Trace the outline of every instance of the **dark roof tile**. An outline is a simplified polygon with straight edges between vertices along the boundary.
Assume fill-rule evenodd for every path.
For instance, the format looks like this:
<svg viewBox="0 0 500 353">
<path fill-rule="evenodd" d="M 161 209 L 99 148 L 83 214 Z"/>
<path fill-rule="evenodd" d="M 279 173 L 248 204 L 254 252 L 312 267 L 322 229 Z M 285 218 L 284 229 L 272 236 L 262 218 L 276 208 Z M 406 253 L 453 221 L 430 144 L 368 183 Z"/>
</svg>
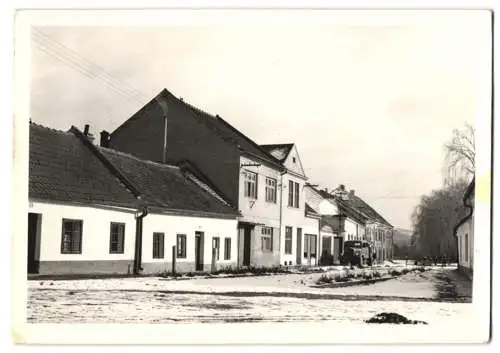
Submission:
<svg viewBox="0 0 500 353">
<path fill-rule="evenodd" d="M 30 123 L 29 156 L 29 198 L 55 201 L 112 205 L 135 208 L 138 204 L 137 200 L 116 177 L 112 175 L 93 153 L 72 133 L 56 130 Z"/>
<path fill-rule="evenodd" d="M 209 191 L 209 187 L 202 182 L 198 180 L 192 175 L 185 174 L 180 167 L 143 160 L 131 155 L 107 148 L 99 147 L 99 149 L 106 158 L 128 179 L 134 184 L 141 194 L 141 199 L 150 207 L 166 210 L 184 210 L 203 213 L 214 213 L 230 215 L 236 215 L 237 211 L 212 192 Z"/>
</svg>

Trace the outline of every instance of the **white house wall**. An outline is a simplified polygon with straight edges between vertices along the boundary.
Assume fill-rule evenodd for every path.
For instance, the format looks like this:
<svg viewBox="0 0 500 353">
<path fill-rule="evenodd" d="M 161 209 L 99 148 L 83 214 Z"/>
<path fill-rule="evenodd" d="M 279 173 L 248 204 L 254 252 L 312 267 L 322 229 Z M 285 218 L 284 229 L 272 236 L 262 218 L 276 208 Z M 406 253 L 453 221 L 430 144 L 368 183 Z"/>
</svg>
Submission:
<svg viewBox="0 0 500 353">
<path fill-rule="evenodd" d="M 304 170 L 296 147 L 295 144 L 290 151 L 285 161 L 284 160 L 284 165 L 287 169 L 288 170 L 303 176 L 305 176 Z"/>
<path fill-rule="evenodd" d="M 280 258 L 280 263 L 283 265 L 297 265 L 297 243 L 298 229 L 301 228 L 302 240 L 301 253 L 303 258 L 304 248 L 304 234 L 311 234 L 316 235 L 318 241 L 318 220 L 310 218 L 305 216 L 306 190 L 308 189 L 305 185 L 305 179 L 291 174 L 285 174 L 283 177 L 283 207 L 281 235 Z M 299 183 L 299 207 L 297 208 L 288 205 L 289 189 L 289 181 L 293 181 L 295 183 Z M 289 254 L 285 253 L 285 244 L 286 228 L 287 226 L 292 228 L 292 252 Z"/>
<path fill-rule="evenodd" d="M 235 267 L 237 259 L 237 219 L 225 219 L 170 215 L 149 214 L 144 218 L 142 240 L 142 246 L 143 250 L 142 254 L 142 264 L 144 269 L 144 273 L 151 273 L 172 272 L 172 247 L 176 246 L 177 238 L 177 234 L 186 234 L 186 258 L 176 258 L 176 271 L 181 272 L 195 272 L 195 232 L 203 232 L 203 271 L 210 271 L 212 262 L 212 239 L 219 236 L 219 260 L 215 263 L 218 269 L 225 267 Z M 159 259 L 153 258 L 153 232 L 164 233 L 164 258 Z M 231 251 L 229 260 L 224 260 L 225 238 L 231 238 Z"/>
<path fill-rule="evenodd" d="M 464 272 L 470 276 L 473 272 L 474 238 L 474 223 L 473 216 L 460 226 L 457 230 L 458 252 L 458 264 L 460 269 Z M 468 246 L 466 246 L 466 233 L 468 236 Z"/>
<path fill-rule="evenodd" d="M 247 164 L 261 164 L 257 167 L 251 166 L 241 168 L 239 178 L 240 178 L 239 187 L 239 209 L 242 215 L 240 219 L 242 221 L 260 224 L 264 224 L 267 226 L 279 228 L 280 208 L 279 188 L 280 178 L 280 171 L 274 169 L 266 166 L 260 162 L 246 157 L 240 157 L 240 165 Z M 258 177 L 257 188 L 257 199 L 253 199 L 245 196 L 244 189 L 245 191 L 244 184 L 245 181 L 244 174 L 245 169 L 251 172 L 257 173 Z M 276 179 L 278 184 L 277 191 L 277 198 L 276 203 L 270 202 L 266 202 L 265 195 L 266 177 L 270 177 Z"/>
<path fill-rule="evenodd" d="M 135 210 L 122 209 L 118 210 L 103 207 L 78 206 L 41 202 L 29 202 L 29 212 L 41 214 L 40 240 L 37 259 L 39 263 L 39 274 L 104 273 L 117 273 L 128 274 L 132 273 L 134 260 L 136 221 L 134 216 Z M 171 272 L 172 268 L 172 246 L 176 245 L 177 234 L 186 234 L 186 258 L 176 260 L 176 271 L 181 272 L 195 271 L 195 231 L 204 232 L 203 270 L 207 271 L 211 270 L 212 250 L 212 237 L 220 237 L 219 259 L 216 263 L 217 269 L 228 266 L 235 267 L 237 259 L 237 219 L 229 219 L 168 215 L 148 214 L 143 220 L 142 263 L 145 273 Z M 61 254 L 62 228 L 62 218 L 82 220 L 82 249 L 81 254 Z M 110 222 L 125 223 L 124 254 L 109 254 Z M 164 241 L 164 259 L 153 259 L 153 232 L 161 232 L 165 234 Z M 224 260 L 225 238 L 231 238 L 231 256 L 230 260 Z"/>
<path fill-rule="evenodd" d="M 104 208 L 58 204 L 34 201 L 29 201 L 29 212 L 41 214 L 39 252 L 39 274 L 73 273 L 99 273 L 103 272 L 120 273 L 130 273 L 133 269 L 134 248 L 135 240 L 135 225 L 134 210 L 115 210 Z M 61 254 L 62 230 L 62 218 L 69 219 L 82 220 L 82 235 L 81 254 Z M 110 222 L 125 223 L 124 254 L 109 254 L 110 234 Z"/>
<path fill-rule="evenodd" d="M 338 208 L 335 203 L 330 201 L 326 200 L 322 197 L 316 192 L 307 186 L 305 189 L 306 201 L 318 214 L 327 216 L 338 215 Z"/>
</svg>

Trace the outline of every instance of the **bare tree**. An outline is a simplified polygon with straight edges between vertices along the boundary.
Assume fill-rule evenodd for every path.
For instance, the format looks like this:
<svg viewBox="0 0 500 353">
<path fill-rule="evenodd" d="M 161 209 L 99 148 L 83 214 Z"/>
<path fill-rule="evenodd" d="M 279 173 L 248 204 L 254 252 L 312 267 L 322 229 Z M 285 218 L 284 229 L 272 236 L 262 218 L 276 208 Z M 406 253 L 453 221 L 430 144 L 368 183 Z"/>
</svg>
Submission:
<svg viewBox="0 0 500 353">
<path fill-rule="evenodd" d="M 462 130 L 454 129 L 452 137 L 444 146 L 446 151 L 446 155 L 445 166 L 449 175 L 454 175 L 458 169 L 462 176 L 467 178 L 474 174 L 475 170 L 475 128 L 470 124 L 466 123 Z"/>
</svg>

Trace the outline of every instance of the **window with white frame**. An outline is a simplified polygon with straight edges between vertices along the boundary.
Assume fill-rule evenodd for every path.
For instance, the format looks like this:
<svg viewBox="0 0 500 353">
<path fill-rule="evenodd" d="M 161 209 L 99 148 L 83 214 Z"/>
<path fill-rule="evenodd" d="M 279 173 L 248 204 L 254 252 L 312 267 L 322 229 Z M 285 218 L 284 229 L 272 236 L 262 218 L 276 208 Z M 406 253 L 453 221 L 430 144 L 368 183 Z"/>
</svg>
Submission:
<svg viewBox="0 0 500 353">
<path fill-rule="evenodd" d="M 245 197 L 257 199 L 257 184 L 258 178 L 257 173 L 252 172 L 248 171 L 244 171 L 244 193 Z"/>
<path fill-rule="evenodd" d="M 186 258 L 186 243 L 187 245 L 186 238 L 186 234 L 177 234 L 177 242 L 176 253 L 177 251 L 176 257 L 179 258 Z"/>
<path fill-rule="evenodd" d="M 265 187 L 266 195 L 266 202 L 270 202 L 275 203 L 277 202 L 277 180 L 273 178 L 267 177 L 266 178 L 266 189 Z"/>
<path fill-rule="evenodd" d="M 231 238 L 225 238 L 224 245 L 224 260 L 230 260 L 231 258 Z"/>
<path fill-rule="evenodd" d="M 220 238 L 218 237 L 213 237 L 213 247 L 215 250 L 215 259 L 218 260 L 219 260 L 220 248 Z"/>
<path fill-rule="evenodd" d="M 66 219 L 62 219 L 62 231 L 61 254 L 82 254 L 82 232 L 83 220 Z"/>
<path fill-rule="evenodd" d="M 125 227 L 125 223 L 121 223 L 111 222 L 110 225 L 110 235 L 109 254 L 124 254 L 124 245 Z"/>
<path fill-rule="evenodd" d="M 273 228 L 271 227 L 267 227 L 263 226 L 261 229 L 261 247 L 262 251 L 267 252 L 272 252 L 273 250 Z"/>
<path fill-rule="evenodd" d="M 285 254 L 292 254 L 292 227 L 286 226 L 285 229 Z"/>
<path fill-rule="evenodd" d="M 300 184 L 290 180 L 289 182 L 288 189 L 289 187 L 288 194 L 288 206 L 290 207 L 299 208 L 300 202 Z"/>
</svg>

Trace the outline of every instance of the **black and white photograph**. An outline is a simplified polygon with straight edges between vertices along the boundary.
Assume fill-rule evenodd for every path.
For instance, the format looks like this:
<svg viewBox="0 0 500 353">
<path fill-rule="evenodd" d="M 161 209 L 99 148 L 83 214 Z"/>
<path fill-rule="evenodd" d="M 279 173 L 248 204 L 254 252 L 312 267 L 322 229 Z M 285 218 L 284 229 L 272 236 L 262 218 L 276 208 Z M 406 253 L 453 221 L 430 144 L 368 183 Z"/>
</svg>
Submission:
<svg viewBox="0 0 500 353">
<path fill-rule="evenodd" d="M 84 336 L 94 343 L 135 343 L 189 342 L 216 326 L 217 343 L 283 343 L 284 337 L 294 343 L 390 343 L 482 343 L 489 341 L 491 254 L 492 47 L 493 13 L 487 10 L 168 10 L 75 10 L 19 11 L 16 15 L 16 97 L 14 123 L 14 287 L 17 312 L 13 330 L 27 343 L 81 343 Z M 200 328 L 188 335 L 161 335 L 162 330 L 179 330 L 187 324 Z M 375 335 L 377 329 L 393 335 Z"/>
</svg>

